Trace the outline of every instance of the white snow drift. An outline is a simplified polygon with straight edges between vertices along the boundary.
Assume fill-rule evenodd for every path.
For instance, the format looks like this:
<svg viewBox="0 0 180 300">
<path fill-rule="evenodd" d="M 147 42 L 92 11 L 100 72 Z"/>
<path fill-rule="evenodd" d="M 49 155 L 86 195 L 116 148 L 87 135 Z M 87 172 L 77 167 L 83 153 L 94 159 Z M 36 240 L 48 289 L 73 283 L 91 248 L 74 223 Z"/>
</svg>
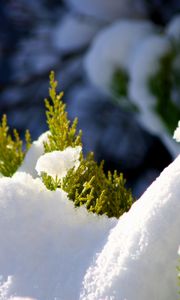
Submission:
<svg viewBox="0 0 180 300">
<path fill-rule="evenodd" d="M 30 175 L 23 173 L 18 173 L 12 178 L 4 178 L 0 179 L 0 270 L 0 274 L 3 278 L 5 299 L 0 293 L 0 300 L 7 300 L 10 296 L 27 297 L 34 298 L 40 300 L 61 299 L 74 300 L 79 298 L 80 286 L 87 268 L 91 263 L 96 254 L 105 242 L 110 229 L 116 224 L 117 220 L 90 214 L 83 208 L 75 209 L 73 203 L 69 200 L 63 191 L 59 189 L 54 192 L 48 191 L 39 179 L 33 179 Z M 8 276 L 11 276 L 11 282 L 7 281 Z"/>
<path fill-rule="evenodd" d="M 42 150 L 41 146 L 46 135 L 33 145 L 35 150 L 30 150 L 26 157 L 30 161 L 23 167 L 27 172 L 17 172 L 12 178 L 0 177 L 0 300 L 24 300 L 29 298 L 35 300 L 49 300 L 53 299 L 72 300 L 125 300 L 145 300 L 157 299 L 161 300 L 178 299 L 177 274 L 176 270 L 177 260 L 177 251 L 180 241 L 180 200 L 180 156 L 168 167 L 164 170 L 160 176 L 149 188 L 144 194 L 132 207 L 129 212 L 124 214 L 119 220 L 96 215 L 88 212 L 84 207 L 75 208 L 73 202 L 69 200 L 66 193 L 60 189 L 53 191 L 48 191 L 39 178 L 34 179 L 28 172 L 32 173 L 31 162 L 34 167 Z M 55 155 L 55 165 L 51 157 L 44 155 L 39 158 L 39 171 L 44 170 L 50 174 L 57 174 L 57 166 L 65 170 L 78 162 L 78 157 L 81 147 L 67 149 Z M 178 140 L 179 134 L 179 127 L 175 135 Z"/>
<path fill-rule="evenodd" d="M 159 299 L 163 300 L 178 299 L 176 266 L 177 264 L 177 251 L 180 239 L 180 155 L 168 168 L 163 171 L 161 175 L 150 187 L 145 193 L 132 207 L 129 212 L 123 215 L 116 226 L 110 234 L 106 243 L 102 251 L 97 258 L 95 263 L 91 265 L 84 279 L 84 285 L 81 296 L 82 300 L 97 300 L 101 299 L 114 300 L 126 299 L 130 300 Z"/>
</svg>

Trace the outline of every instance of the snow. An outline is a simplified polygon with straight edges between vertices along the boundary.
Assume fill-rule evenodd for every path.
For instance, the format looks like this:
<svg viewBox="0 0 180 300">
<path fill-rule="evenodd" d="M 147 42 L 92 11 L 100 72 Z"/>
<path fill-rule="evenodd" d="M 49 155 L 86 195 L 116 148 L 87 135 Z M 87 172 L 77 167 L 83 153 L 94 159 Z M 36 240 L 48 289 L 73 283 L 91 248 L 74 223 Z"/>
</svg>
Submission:
<svg viewBox="0 0 180 300">
<path fill-rule="evenodd" d="M 80 163 L 79 159 L 82 148 L 81 146 L 74 147 L 76 148 L 68 147 L 62 151 L 55 151 L 48 153 L 46 153 L 39 158 L 38 160 L 35 168 L 39 175 L 44 172 L 51 176 L 55 179 L 57 177 L 60 179 L 67 175 L 68 170 L 74 167 L 77 169 Z"/>
<path fill-rule="evenodd" d="M 178 144 L 173 140 L 171 135 L 168 133 L 164 127 L 164 126 L 159 117 L 155 114 L 153 110 L 152 110 L 148 107 L 145 108 L 139 113 L 138 118 L 139 123 L 148 131 L 155 135 L 158 135 L 161 139 L 163 143 L 164 143 L 171 154 L 173 158 L 176 158 L 179 153 L 180 149 Z"/>
<path fill-rule="evenodd" d="M 173 138 L 178 142 L 180 142 L 180 120 L 178 123 L 178 126 L 174 132 Z"/>
<path fill-rule="evenodd" d="M 149 79 L 153 77 L 157 72 L 159 68 L 160 64 L 160 60 L 163 56 L 172 51 L 172 46 L 171 41 L 168 36 L 164 35 L 154 35 L 147 37 L 139 47 L 135 54 L 131 65 L 130 72 L 129 95 L 130 99 L 135 103 L 140 110 L 139 116 L 139 120 L 143 127 L 152 133 L 158 135 L 164 143 L 174 158 L 179 152 L 179 148 L 173 140 L 169 134 L 161 121 L 159 117 L 154 110 L 156 103 L 157 99 L 152 93 L 149 86 Z M 177 68 L 177 62 L 176 65 Z"/>
<path fill-rule="evenodd" d="M 0 274 L 5 281 L 11 275 L 12 281 L 8 287 L 6 283 L 6 297 L 1 299 L 2 295 L 0 293 L 0 299 L 6 300 L 10 297 L 28 297 L 40 300 L 61 299 L 78 299 L 80 287 L 85 272 L 92 260 L 105 242 L 109 230 L 118 222 L 114 219 L 109 220 L 106 216 L 102 217 L 93 214 L 89 214 L 84 207 L 74 209 L 73 203 L 67 199 L 66 193 L 59 189 L 54 192 L 48 191 L 39 179 L 34 179 L 28 174 L 18 172 L 11 178 L 0 178 L 0 239 L 1 243 L 0 260 Z"/>
<path fill-rule="evenodd" d="M 160 59 L 166 54 L 171 51 L 171 42 L 167 36 L 159 35 L 153 35 L 146 38 L 143 43 L 139 45 L 138 50 L 134 56 L 130 69 L 130 74 L 131 80 L 129 86 L 129 92 L 131 100 L 143 111 L 148 108 L 150 109 L 154 106 L 156 102 L 156 98 L 152 94 L 149 87 L 148 82 L 151 77 L 156 74 L 159 68 L 160 63 Z"/>
<path fill-rule="evenodd" d="M 5 300 L 7 299 L 7 295 L 8 291 L 9 288 L 12 283 L 12 277 L 10 276 L 7 277 L 7 280 L 3 280 L 3 276 L 0 276 L 0 300 Z"/>
<path fill-rule="evenodd" d="M 8 300 L 34 300 L 36 299 L 29 298 L 25 297 L 27 298 L 21 297 L 13 297 L 12 299 L 12 297 Z"/>
<path fill-rule="evenodd" d="M 110 88 L 112 81 L 112 77 L 115 72 L 119 69 L 126 71 L 128 71 L 130 67 L 131 63 L 131 56 L 133 56 L 136 49 L 143 39 L 154 32 L 155 28 L 150 22 L 146 21 L 141 21 L 122 20 L 112 24 L 112 25 L 103 30 L 98 34 L 94 40 L 90 49 L 85 58 L 84 64 L 87 75 L 92 83 L 96 86 L 103 91 L 108 92 Z"/>
<path fill-rule="evenodd" d="M 97 32 L 99 30 L 100 26 L 94 22 L 92 22 L 89 20 L 85 18 L 79 17 L 71 14 L 67 14 L 57 25 L 55 29 L 52 37 L 54 46 L 59 50 L 64 53 L 72 52 L 80 49 L 83 47 L 87 46 L 88 44 Z"/>
<path fill-rule="evenodd" d="M 47 190 L 39 177 L 33 178 L 33 166 L 39 165 L 38 172 L 44 170 L 53 175 L 63 171 L 77 164 L 81 147 L 73 148 L 69 147 L 63 151 L 48 153 L 43 155 L 43 141 L 47 139 L 48 131 L 32 144 L 34 148 L 27 153 L 26 162 L 23 166 L 24 170 L 16 172 L 12 178 L 0 177 L 0 300 L 48 300 L 52 299 L 61 300 L 119 300 L 124 299 L 131 300 L 158 299 L 163 300 L 178 299 L 177 274 L 176 270 L 177 262 L 177 252 L 180 240 L 180 220 L 179 216 L 180 206 L 180 156 L 168 167 L 160 175 L 139 200 L 134 203 L 129 212 L 125 213 L 119 220 L 96 215 L 88 212 L 85 207 L 75 208 L 73 202 L 69 200 L 67 194 L 60 189 L 53 191 Z"/>
<path fill-rule="evenodd" d="M 112 1 L 106 0 L 64 0 L 65 4 L 67 5 L 73 10 L 81 14 L 82 14 L 93 17 L 96 19 L 104 21 L 111 21 L 124 17 L 140 17 L 145 16 L 146 12 L 146 6 L 143 0 L 138 0 L 134 1 L 130 0 L 110 0 Z"/>
<path fill-rule="evenodd" d="M 177 275 L 176 271 L 177 259 L 177 251 L 180 239 L 180 220 L 179 216 L 180 208 L 180 156 L 168 167 L 164 170 L 160 176 L 148 189 L 144 194 L 132 207 L 129 212 L 123 215 L 116 226 L 110 233 L 106 244 L 94 263 L 89 268 L 85 276 L 81 293 L 80 300 L 95 300 L 100 299 L 115 300 L 126 299 L 130 300 L 161 299 L 165 300 L 174 299 L 178 299 Z"/>
<path fill-rule="evenodd" d="M 179 43 L 180 43 L 180 13 L 179 15 L 175 15 L 174 19 L 173 17 L 172 19 L 169 24 L 168 24 L 166 29 L 166 33 L 172 37 Z"/>
<path fill-rule="evenodd" d="M 43 143 L 47 141 L 48 139 L 48 135 L 50 135 L 50 132 L 48 131 L 44 133 L 37 139 L 39 140 L 34 141 L 31 146 L 26 155 L 24 160 L 22 164 L 19 168 L 18 171 L 21 172 L 25 172 L 31 175 L 35 178 L 36 176 L 37 178 L 37 173 L 35 169 L 35 168 L 38 158 L 44 154 L 44 147 Z"/>
</svg>

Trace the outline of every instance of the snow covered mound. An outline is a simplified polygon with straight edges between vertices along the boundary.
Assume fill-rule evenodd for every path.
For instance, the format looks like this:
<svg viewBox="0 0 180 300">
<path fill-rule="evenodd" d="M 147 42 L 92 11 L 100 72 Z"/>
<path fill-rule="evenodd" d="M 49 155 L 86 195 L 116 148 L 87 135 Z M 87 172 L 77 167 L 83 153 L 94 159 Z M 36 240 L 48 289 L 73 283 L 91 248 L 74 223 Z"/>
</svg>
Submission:
<svg viewBox="0 0 180 300">
<path fill-rule="evenodd" d="M 43 141 L 47 139 L 48 133 L 44 133 L 32 146 L 25 158 L 24 164 L 12 178 L 0 177 L 0 300 L 118 300 L 163 300 L 178 299 L 178 291 L 176 267 L 178 262 L 177 253 L 180 241 L 180 156 L 168 167 L 164 170 L 158 179 L 154 182 L 140 199 L 119 220 L 89 213 L 85 207 L 75 208 L 73 202 L 68 199 L 67 195 L 63 190 L 49 191 L 38 176 L 44 170 L 55 176 L 60 176 L 70 168 L 78 165 L 81 147 L 67 148 L 63 151 L 55 151 L 44 154 Z M 179 123 L 174 135 L 175 140 L 179 141 Z M 38 172 L 34 171 L 35 165 Z"/>
<path fill-rule="evenodd" d="M 116 226 L 111 232 L 105 245 L 102 251 L 97 258 L 95 263 L 91 265 L 84 279 L 80 300 L 125 300 L 143 300 L 158 299 L 163 300 L 178 299 L 177 274 L 176 270 L 177 262 L 177 251 L 180 240 L 180 156 L 168 167 L 164 170 L 160 176 L 148 189 L 145 193 L 132 207 L 129 212 L 123 215 Z"/>
<path fill-rule="evenodd" d="M 31 298 L 40 300 L 63 299 L 71 300 L 79 299 L 80 286 L 86 271 L 91 263 L 93 258 L 105 243 L 110 230 L 118 222 L 114 219 L 110 219 L 91 214 L 84 208 L 75 209 L 73 203 L 67 199 L 67 195 L 62 190 L 58 189 L 54 192 L 48 191 L 39 179 L 33 179 L 29 174 L 18 172 L 11 178 L 1 178 L 0 181 L 0 300 L 12 299 L 15 297 Z"/>
</svg>

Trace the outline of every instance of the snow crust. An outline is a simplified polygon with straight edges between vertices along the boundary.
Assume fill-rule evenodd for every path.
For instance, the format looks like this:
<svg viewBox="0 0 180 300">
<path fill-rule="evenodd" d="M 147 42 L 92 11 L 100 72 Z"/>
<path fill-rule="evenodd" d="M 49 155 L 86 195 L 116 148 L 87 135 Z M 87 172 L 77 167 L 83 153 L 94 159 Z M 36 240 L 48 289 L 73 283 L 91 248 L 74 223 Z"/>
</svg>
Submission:
<svg viewBox="0 0 180 300">
<path fill-rule="evenodd" d="M 93 42 L 91 47 L 85 58 L 84 64 L 88 76 L 92 83 L 103 91 L 108 91 L 110 87 L 112 81 L 112 77 L 116 70 L 121 69 L 125 71 L 128 71 L 131 65 L 131 58 L 139 45 L 145 37 L 154 33 L 155 28 L 150 22 L 146 21 L 139 21 L 123 20 L 114 23 L 110 26 L 105 29 L 97 35 Z"/>
<path fill-rule="evenodd" d="M 178 299 L 177 275 L 175 271 L 177 263 L 177 251 L 180 239 L 180 220 L 179 216 L 180 212 L 180 155 L 168 168 L 162 172 L 160 176 L 147 190 L 144 194 L 132 207 L 129 212 L 123 215 L 116 226 L 110 233 L 106 244 L 94 263 L 90 267 L 86 274 L 83 284 L 80 300 L 96 300 L 98 299 L 117 300 L 126 299 L 130 300 L 161 299 L 165 300 L 174 299 Z"/>
<path fill-rule="evenodd" d="M 38 160 L 35 168 L 39 175 L 44 172 L 51 176 L 55 179 L 57 177 L 60 179 L 67 175 L 68 170 L 74 167 L 77 169 L 80 163 L 79 158 L 82 148 L 81 146 L 78 146 L 74 148 L 70 147 L 68 147 L 63 151 L 55 151 L 48 153 L 46 153 L 39 158 Z"/>
<path fill-rule="evenodd" d="M 4 280 L 4 299 L 0 293 L 0 300 L 6 300 L 12 297 L 28 297 L 40 300 L 61 299 L 79 299 L 79 292 L 81 283 L 86 270 L 106 240 L 109 231 L 117 222 L 116 220 L 98 216 L 93 214 L 89 214 L 85 208 L 75 209 L 73 203 L 68 200 L 67 196 L 63 191 L 59 189 L 54 192 L 48 191 L 39 179 L 34 179 L 28 174 L 18 172 L 11 178 L 0 178 L 0 239 L 1 243 L 0 256 L 0 274 Z M 11 276 L 11 282 L 7 283 L 8 276 Z"/>
</svg>

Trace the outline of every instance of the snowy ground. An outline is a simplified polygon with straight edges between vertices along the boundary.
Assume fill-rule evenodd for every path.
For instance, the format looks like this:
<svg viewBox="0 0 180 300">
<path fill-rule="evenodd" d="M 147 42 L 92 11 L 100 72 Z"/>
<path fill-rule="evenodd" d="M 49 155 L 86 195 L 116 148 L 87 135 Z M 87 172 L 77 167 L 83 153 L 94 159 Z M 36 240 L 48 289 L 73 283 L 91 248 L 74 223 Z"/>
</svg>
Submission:
<svg viewBox="0 0 180 300">
<path fill-rule="evenodd" d="M 105 216 L 98 216 L 87 212 L 85 208 L 74 208 L 73 204 L 61 189 L 52 192 L 47 190 L 39 178 L 34 178 L 27 172 L 32 172 L 27 164 L 27 158 L 32 158 L 33 166 L 40 155 L 40 146 L 44 137 L 35 143 L 33 151 L 29 152 L 25 161 L 24 172 L 19 171 L 11 178 L 1 177 L 0 182 L 0 239 L 1 243 L 0 252 L 0 300 L 21 299 L 15 297 L 28 297 L 38 300 L 74 300 L 78 299 L 85 300 L 146 300 L 157 299 L 161 300 L 178 299 L 177 275 L 176 268 L 178 257 L 177 253 L 180 241 L 180 220 L 179 216 L 180 206 L 180 156 L 167 168 L 163 171 L 161 175 L 148 189 L 145 193 L 132 207 L 129 212 L 124 214 L 120 219 L 109 219 Z"/>
</svg>

